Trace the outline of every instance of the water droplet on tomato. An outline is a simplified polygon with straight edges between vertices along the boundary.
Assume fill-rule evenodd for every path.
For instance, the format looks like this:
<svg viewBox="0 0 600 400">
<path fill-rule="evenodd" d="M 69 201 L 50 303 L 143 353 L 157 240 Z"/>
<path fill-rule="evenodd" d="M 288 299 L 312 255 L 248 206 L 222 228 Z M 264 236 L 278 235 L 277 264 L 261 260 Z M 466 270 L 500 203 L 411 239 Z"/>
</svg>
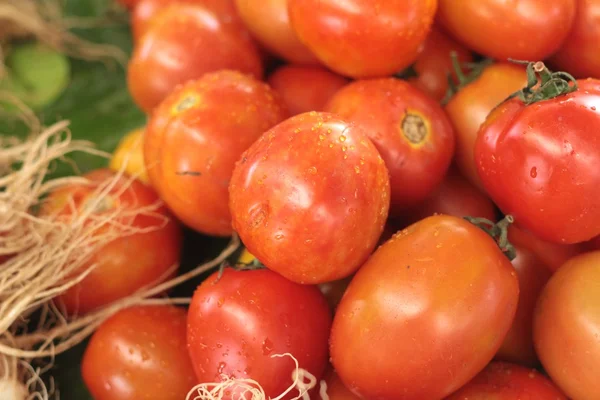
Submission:
<svg viewBox="0 0 600 400">
<path fill-rule="evenodd" d="M 536 178 L 537 176 L 537 169 L 538 168 L 535 167 L 531 168 L 530 173 L 531 178 Z"/>
<path fill-rule="evenodd" d="M 218 364 L 218 368 L 217 371 L 219 375 L 223 374 L 223 370 L 226 368 L 226 364 L 225 362 L 221 362 Z"/>
<path fill-rule="evenodd" d="M 345 142 L 346 140 L 346 136 L 344 135 L 340 135 L 339 140 L 341 142 Z"/>
<path fill-rule="evenodd" d="M 271 339 L 266 338 L 263 342 L 262 345 L 262 349 L 263 355 L 269 355 L 273 350 L 273 343 L 269 340 Z"/>
<path fill-rule="evenodd" d="M 280 233 L 279 233 L 275 235 L 275 239 L 278 240 L 280 240 L 284 238 L 284 235 Z"/>
</svg>

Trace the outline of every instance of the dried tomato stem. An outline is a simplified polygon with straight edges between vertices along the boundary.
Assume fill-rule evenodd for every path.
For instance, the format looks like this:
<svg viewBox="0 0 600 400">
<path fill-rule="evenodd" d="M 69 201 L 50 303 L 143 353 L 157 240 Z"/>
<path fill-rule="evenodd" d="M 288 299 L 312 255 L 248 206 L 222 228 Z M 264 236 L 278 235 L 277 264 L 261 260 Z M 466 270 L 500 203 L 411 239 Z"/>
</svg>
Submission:
<svg viewBox="0 0 600 400">
<path fill-rule="evenodd" d="M 516 97 L 528 105 L 541 101 L 548 100 L 576 91 L 578 87 L 577 81 L 573 76 L 568 73 L 563 71 L 553 72 L 548 69 L 542 61 L 532 62 L 511 59 L 510 61 L 517 64 L 526 65 L 527 79 L 527 86 L 524 88 L 510 95 L 506 100 Z"/>
<path fill-rule="evenodd" d="M 514 217 L 511 215 L 506 215 L 502 220 L 497 223 L 484 218 L 468 217 L 463 217 L 468 221 L 472 223 L 487 233 L 495 240 L 499 247 L 511 262 L 516 258 L 516 250 L 512 244 L 508 241 L 508 228 L 514 221 Z"/>
</svg>

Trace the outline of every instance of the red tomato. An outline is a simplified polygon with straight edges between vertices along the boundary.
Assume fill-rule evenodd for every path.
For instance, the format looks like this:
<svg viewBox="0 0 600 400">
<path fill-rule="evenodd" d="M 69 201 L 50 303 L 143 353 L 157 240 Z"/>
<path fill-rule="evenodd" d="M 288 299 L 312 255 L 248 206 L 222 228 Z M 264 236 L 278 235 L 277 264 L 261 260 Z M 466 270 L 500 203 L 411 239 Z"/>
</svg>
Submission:
<svg viewBox="0 0 600 400">
<path fill-rule="evenodd" d="M 94 253 L 79 272 L 83 272 L 94 264 L 98 265 L 82 280 L 57 298 L 70 314 L 78 313 L 82 314 L 132 294 L 136 291 L 152 283 L 157 283 L 160 278 L 166 279 L 168 270 L 178 263 L 182 244 L 182 234 L 179 227 L 164 207 L 141 212 L 142 207 L 151 207 L 159 201 L 158 196 L 149 187 L 138 181 L 129 182 L 128 178 L 121 178 L 104 198 L 94 207 L 94 217 L 104 217 L 115 214 L 110 225 L 106 224 L 95 233 L 100 236 L 109 229 L 119 229 L 117 223 L 148 231 L 133 234 L 124 230 L 121 237 L 113 240 Z M 106 168 L 89 172 L 85 177 L 89 180 L 89 184 L 76 184 L 53 191 L 44 203 L 41 215 L 47 216 L 56 215 L 68 221 L 80 212 L 99 200 L 97 191 L 107 182 L 115 177 L 115 173 Z"/>
<path fill-rule="evenodd" d="M 577 0 L 521 0 L 517 1 L 495 0 L 464 1 L 448 0 L 439 0 L 437 19 L 450 33 L 470 48 L 478 53 L 492 58 L 504 60 L 511 58 L 519 60 L 538 60 L 545 59 L 557 50 L 566 38 L 574 22 Z"/>
<path fill-rule="evenodd" d="M 389 208 L 389 182 L 388 173 L 383 161 L 361 126 L 352 124 L 332 114 L 312 112 L 292 117 L 267 132 L 245 152 L 236 165 L 230 184 L 230 206 L 233 218 L 233 226 L 250 252 L 269 268 L 297 283 L 322 283 L 347 277 L 359 268 L 373 250 L 384 228 Z"/>
<path fill-rule="evenodd" d="M 473 61 L 471 52 L 448 36 L 438 28 L 434 26 L 425 40 L 422 52 L 418 57 L 412 67 L 418 76 L 408 79 L 411 83 L 438 101 L 441 101 L 445 96 L 448 89 L 448 74 L 452 73 L 456 79 L 456 77 L 450 55 L 453 51 L 457 53 L 458 59 L 460 63 L 465 63 Z"/>
<path fill-rule="evenodd" d="M 461 218 L 450 216 L 433 216 L 419 222 L 400 232 L 377 250 L 355 275 L 339 305 L 334 320 L 330 340 L 331 359 L 336 371 L 344 383 L 362 398 L 386 400 L 408 400 L 441 399 L 464 385 L 490 362 L 508 331 L 516 311 L 519 291 L 516 274 L 510 262 L 492 238 L 481 229 Z"/>
<path fill-rule="evenodd" d="M 139 306 L 120 311 L 103 323 L 93 335 L 85 351 L 81 365 L 83 380 L 95 400 L 180 400 L 185 398 L 189 390 L 197 383 L 186 347 L 186 310 L 172 306 Z"/>
<path fill-rule="evenodd" d="M 445 399 L 448 400 L 522 400 L 528 399 L 543 400 L 567 400 L 563 393 L 547 378 L 535 370 L 508 363 L 496 362 L 492 362 L 484 370 L 471 381 L 457 392 Z"/>
<path fill-rule="evenodd" d="M 427 198 L 442 181 L 452 160 L 455 142 L 453 129 L 442 108 L 431 98 L 405 81 L 393 78 L 376 79 L 355 81 L 339 91 L 332 97 L 325 109 L 340 116 L 369 128 L 369 137 L 377 147 L 383 158 L 390 173 L 391 203 L 390 214 L 397 215 Z"/>
<path fill-rule="evenodd" d="M 127 80 L 130 92 L 139 108 L 149 113 L 177 86 L 189 80 L 200 78 L 206 73 L 226 69 L 234 69 L 261 78 L 263 73 L 261 57 L 259 51 L 248 35 L 246 31 L 236 24 L 224 24 L 217 15 L 201 5 L 185 4 L 172 4 L 155 16 L 151 26 L 136 46 L 129 64 Z M 212 49 L 208 57 L 206 49 Z"/>
<path fill-rule="evenodd" d="M 152 185 L 157 189 L 163 199 L 182 222 L 196 230 L 209 235 L 226 236 L 232 233 L 231 218 L 228 205 L 228 185 L 236 160 L 262 133 L 287 117 L 287 111 L 280 97 L 266 84 L 239 72 L 225 70 L 207 74 L 198 80 L 190 81 L 174 90 L 159 106 L 149 122 L 145 138 L 144 157 Z"/>
<path fill-rule="evenodd" d="M 494 204 L 483 194 L 478 189 L 473 186 L 462 176 L 452 168 L 437 189 L 426 199 L 417 206 L 406 211 L 401 218 L 403 222 L 403 226 L 407 226 L 420 220 L 435 214 L 439 214 L 452 215 L 460 217 L 468 216 L 473 217 L 485 218 L 491 221 L 497 221 L 496 210 Z"/>
<path fill-rule="evenodd" d="M 325 69 L 318 67 L 305 66 L 285 65 L 276 70 L 267 80 L 271 87 L 281 94 L 290 111 L 291 115 L 295 115 L 312 111 L 323 111 L 326 103 L 336 92 L 348 83 L 347 79 Z"/>
<path fill-rule="evenodd" d="M 495 63 L 484 69 L 479 77 L 460 90 L 450 99 L 445 108 L 448 116 L 454 126 L 456 134 L 456 143 L 455 162 L 464 176 L 479 189 L 484 190 L 478 175 L 473 153 L 478 131 L 481 125 L 485 120 L 490 111 L 510 95 L 526 85 L 527 79 L 525 69 L 517 65 L 506 63 Z"/>
<path fill-rule="evenodd" d="M 504 213 L 513 215 L 517 224 L 544 240 L 559 243 L 575 243 L 589 240 L 600 233 L 600 207 L 597 202 L 600 197 L 600 174 L 596 174 L 596 166 L 600 164 L 600 137 L 594 133 L 600 124 L 600 80 L 581 80 L 577 91 L 527 106 L 523 101 L 516 97 L 502 104 L 490 114 L 479 132 L 475 149 L 475 159 L 480 177 L 487 192 Z"/>
<path fill-rule="evenodd" d="M 574 257 L 562 266 L 552 277 L 541 294 L 535 311 L 534 324 L 534 344 L 544 368 L 556 384 L 571 398 L 579 400 L 595 400 L 600 398 L 600 385 L 598 385 L 598 372 L 600 368 L 600 291 L 597 286 L 600 281 L 600 252 L 590 252 Z"/>
<path fill-rule="evenodd" d="M 589 77 L 600 78 L 600 52 L 598 52 L 598 42 L 600 42 L 600 0 L 577 0 L 577 10 L 573 26 L 569 34 L 559 50 L 551 59 L 551 63 L 561 70 L 566 70 L 580 78 L 587 78 Z"/>
<path fill-rule="evenodd" d="M 265 0 L 261 1 L 251 0 L 235 0 L 238 12 L 248 28 L 252 33 L 264 46 L 277 55 L 292 63 L 307 64 L 317 64 L 318 60 L 299 40 L 295 32 L 290 25 L 288 13 L 288 0 Z"/>
<path fill-rule="evenodd" d="M 272 358 L 277 354 L 290 353 L 298 360 L 299 366 L 320 379 L 326 368 L 328 355 L 327 344 L 331 322 L 331 314 L 325 298 L 315 286 L 296 284 L 269 270 L 237 271 L 227 268 L 220 279 L 214 274 L 200 285 L 193 296 L 188 315 L 188 348 L 198 380 L 202 382 L 219 382 L 223 375 L 236 378 L 253 379 L 260 383 L 269 399 L 278 396 L 293 383 L 292 373 L 296 367 L 290 357 Z M 289 394 L 284 399 L 290 399 L 293 395 Z"/>
<path fill-rule="evenodd" d="M 327 386 L 327 393 L 329 400 L 360 400 L 360 398 L 352 393 L 344 384 L 331 366 L 327 371 L 325 379 Z"/>
<path fill-rule="evenodd" d="M 137 42 L 149 28 L 153 22 L 154 17 L 161 11 L 169 5 L 176 3 L 187 3 L 200 5 L 213 12 L 221 18 L 222 22 L 226 23 L 231 22 L 240 22 L 233 0 L 138 0 L 138 3 L 131 13 L 131 24 L 134 40 Z"/>
<path fill-rule="evenodd" d="M 288 7 L 291 23 L 301 41 L 329 68 L 340 74 L 357 78 L 380 77 L 398 72 L 414 62 L 430 29 L 437 6 L 437 0 L 348 0 L 341 2 L 337 0 L 288 0 Z"/>
</svg>

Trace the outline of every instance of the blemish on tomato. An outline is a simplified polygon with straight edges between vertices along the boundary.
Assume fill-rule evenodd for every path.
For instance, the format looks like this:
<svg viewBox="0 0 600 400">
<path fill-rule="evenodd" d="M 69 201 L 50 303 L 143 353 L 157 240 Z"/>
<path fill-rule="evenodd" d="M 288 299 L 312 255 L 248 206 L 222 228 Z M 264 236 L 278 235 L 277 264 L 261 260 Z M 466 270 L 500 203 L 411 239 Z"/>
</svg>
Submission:
<svg viewBox="0 0 600 400">
<path fill-rule="evenodd" d="M 418 147 L 424 144 L 429 135 L 430 130 L 427 121 L 419 113 L 407 111 L 402 119 L 400 128 L 403 136 L 412 146 L 416 146 Z"/>
</svg>

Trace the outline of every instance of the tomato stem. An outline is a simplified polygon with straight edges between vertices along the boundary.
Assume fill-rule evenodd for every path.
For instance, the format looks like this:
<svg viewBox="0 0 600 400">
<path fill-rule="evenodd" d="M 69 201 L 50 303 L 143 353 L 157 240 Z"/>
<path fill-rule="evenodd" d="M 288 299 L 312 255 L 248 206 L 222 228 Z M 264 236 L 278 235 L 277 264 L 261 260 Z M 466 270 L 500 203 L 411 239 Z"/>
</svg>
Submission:
<svg viewBox="0 0 600 400">
<path fill-rule="evenodd" d="M 443 105 L 447 104 L 454 95 L 468 85 L 477 80 L 485 68 L 492 64 L 493 60 L 489 59 L 485 59 L 479 62 L 463 63 L 461 64 L 456 51 L 451 51 L 450 56 L 453 68 L 453 71 L 457 78 L 458 84 L 455 80 L 452 73 L 447 73 L 448 89 L 441 103 Z M 464 74 L 464 69 L 469 70 L 468 74 Z"/>
<path fill-rule="evenodd" d="M 514 221 L 514 217 L 511 215 L 506 215 L 502 220 L 497 223 L 484 218 L 472 217 L 463 217 L 468 221 L 472 223 L 487 233 L 495 240 L 499 247 L 511 262 L 516 258 L 516 250 L 512 244 L 508 241 L 508 228 Z"/>
</svg>

